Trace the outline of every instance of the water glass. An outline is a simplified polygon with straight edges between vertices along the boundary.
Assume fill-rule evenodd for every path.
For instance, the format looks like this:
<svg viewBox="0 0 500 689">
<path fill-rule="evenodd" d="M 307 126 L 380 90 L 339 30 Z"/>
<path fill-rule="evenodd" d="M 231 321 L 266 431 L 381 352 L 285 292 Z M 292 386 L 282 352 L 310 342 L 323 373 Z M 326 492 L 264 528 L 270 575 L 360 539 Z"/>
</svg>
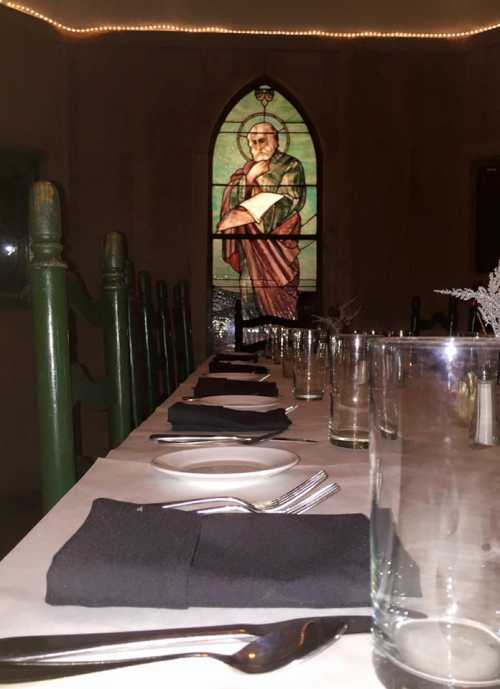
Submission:
<svg viewBox="0 0 500 689">
<path fill-rule="evenodd" d="M 273 325 L 270 327 L 271 349 L 271 356 L 273 364 L 281 364 L 282 356 L 282 326 L 277 325 Z"/>
<path fill-rule="evenodd" d="M 499 375 L 500 341 L 494 338 L 411 338 L 378 338 L 371 343 L 370 453 L 372 502 L 371 531 L 372 571 L 372 599 L 374 611 L 374 665 L 379 678 L 388 689 L 500 688 L 500 434 L 499 429 L 500 395 Z"/>
<path fill-rule="evenodd" d="M 293 383 L 294 398 L 309 400 L 322 399 L 326 385 L 326 376 L 328 345 L 323 332 L 317 329 L 299 329 L 294 338 Z"/>
<path fill-rule="evenodd" d="M 282 338 L 281 346 L 282 356 L 282 373 L 285 378 L 293 378 L 293 365 L 294 357 L 295 341 L 300 335 L 301 329 L 297 328 L 283 328 L 281 336 Z"/>
<path fill-rule="evenodd" d="M 348 448 L 367 449 L 369 441 L 368 410 L 369 392 L 368 344 L 372 337 L 365 334 L 339 334 L 330 336 L 330 365 L 331 387 L 329 434 L 330 442 L 335 445 Z"/>
</svg>

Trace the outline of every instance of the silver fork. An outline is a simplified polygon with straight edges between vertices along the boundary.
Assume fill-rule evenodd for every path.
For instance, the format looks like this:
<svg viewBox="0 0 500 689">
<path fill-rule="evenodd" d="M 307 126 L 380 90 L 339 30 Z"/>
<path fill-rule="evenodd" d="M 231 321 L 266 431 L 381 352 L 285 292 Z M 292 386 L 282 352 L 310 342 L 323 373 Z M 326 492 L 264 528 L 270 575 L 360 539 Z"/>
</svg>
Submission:
<svg viewBox="0 0 500 689">
<path fill-rule="evenodd" d="M 324 470 L 320 470 L 304 481 L 282 495 L 276 498 L 254 504 L 241 498 L 229 496 L 197 498 L 168 502 L 161 505 L 162 509 L 182 508 L 188 506 L 204 505 L 216 503 L 224 503 L 228 506 L 235 507 L 241 507 L 243 510 L 251 512 L 264 512 L 285 506 L 290 503 L 294 502 L 308 493 L 326 479 L 328 475 Z"/>
<path fill-rule="evenodd" d="M 198 514 L 245 513 L 255 513 L 260 514 L 264 513 L 295 514 L 301 514 L 309 511 L 322 502 L 339 491 L 341 487 L 335 482 L 327 485 L 319 489 L 312 494 L 306 496 L 301 499 L 296 498 L 287 504 L 272 508 L 264 509 L 256 509 L 252 504 L 242 505 L 227 505 L 196 510 Z"/>
</svg>

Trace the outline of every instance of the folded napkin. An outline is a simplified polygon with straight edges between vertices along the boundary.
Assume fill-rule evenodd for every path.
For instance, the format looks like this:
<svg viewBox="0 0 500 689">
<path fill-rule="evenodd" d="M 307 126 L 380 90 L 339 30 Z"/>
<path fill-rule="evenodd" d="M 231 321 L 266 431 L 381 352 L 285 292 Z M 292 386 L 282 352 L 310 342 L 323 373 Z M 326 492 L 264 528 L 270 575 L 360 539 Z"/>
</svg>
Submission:
<svg viewBox="0 0 500 689">
<path fill-rule="evenodd" d="M 47 575 L 46 602 L 53 605 L 120 606 L 174 608 L 199 607 L 353 607 L 370 605 L 369 582 L 370 575 L 369 522 L 365 515 L 296 515 L 264 514 L 199 515 L 195 513 L 160 509 L 158 505 L 141 505 L 100 498 L 93 503 L 87 519 L 74 535 L 54 556 Z"/>
<path fill-rule="evenodd" d="M 276 397 L 280 394 L 276 383 L 272 382 L 244 381 L 218 378 L 200 377 L 197 382 L 193 391 L 193 396 L 198 397 L 236 395 L 256 395 Z"/>
<path fill-rule="evenodd" d="M 231 431 L 240 432 L 285 430 L 292 423 L 282 408 L 264 412 L 229 409 L 221 406 L 194 404 L 187 404 L 179 402 L 168 408 L 168 420 L 172 425 L 172 430 L 177 431 L 224 432 Z"/>
<path fill-rule="evenodd" d="M 266 374 L 270 370 L 266 367 L 252 364 L 234 364 L 227 362 L 209 361 L 209 371 L 213 373 L 249 373 Z"/>
<path fill-rule="evenodd" d="M 236 352 L 232 353 L 218 353 L 213 356 L 212 361 L 221 362 L 241 361 L 256 362 L 258 361 L 258 355 L 246 352 L 241 352 L 237 353 Z"/>
</svg>

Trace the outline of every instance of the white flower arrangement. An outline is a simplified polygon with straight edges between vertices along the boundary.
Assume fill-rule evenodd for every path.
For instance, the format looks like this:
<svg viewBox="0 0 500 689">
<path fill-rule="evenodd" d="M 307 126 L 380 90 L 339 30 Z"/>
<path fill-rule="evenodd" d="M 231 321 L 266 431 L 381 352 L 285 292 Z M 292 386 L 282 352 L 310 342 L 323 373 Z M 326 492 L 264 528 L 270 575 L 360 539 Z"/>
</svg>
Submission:
<svg viewBox="0 0 500 689">
<path fill-rule="evenodd" d="M 473 299 L 477 302 L 478 307 L 483 323 L 492 327 L 495 337 L 500 337 L 500 260 L 499 264 L 494 271 L 490 273 L 489 278 L 488 288 L 480 286 L 477 290 L 467 289 L 455 289 L 433 290 L 438 293 L 450 295 L 465 301 Z"/>
</svg>

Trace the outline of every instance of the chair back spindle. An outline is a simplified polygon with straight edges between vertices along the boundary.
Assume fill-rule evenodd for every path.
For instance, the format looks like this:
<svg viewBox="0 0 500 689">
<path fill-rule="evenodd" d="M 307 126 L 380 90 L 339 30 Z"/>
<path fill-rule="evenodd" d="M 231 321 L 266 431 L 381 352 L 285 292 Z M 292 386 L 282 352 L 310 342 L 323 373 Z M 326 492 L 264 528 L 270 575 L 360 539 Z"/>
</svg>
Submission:
<svg viewBox="0 0 500 689">
<path fill-rule="evenodd" d="M 188 282 L 184 281 L 179 281 L 174 288 L 174 316 L 176 345 L 177 363 L 178 383 L 182 382 L 194 369 L 194 365 L 190 303 Z"/>
<path fill-rule="evenodd" d="M 168 291 L 167 286 L 164 280 L 157 281 L 157 290 L 159 326 L 159 333 L 161 364 L 165 393 L 168 397 L 177 386 L 176 380 L 175 361 L 175 346 L 168 300 Z"/>
<path fill-rule="evenodd" d="M 30 226 L 32 257 L 30 269 L 34 331 L 37 400 L 39 421 L 41 474 L 44 507 L 48 508 L 70 489 L 76 479 L 74 454 L 73 414 L 70 361 L 68 341 L 68 320 L 66 276 L 67 266 L 62 257 L 62 250 L 59 197 L 54 186 L 46 182 L 36 182 L 30 197 Z"/>
<path fill-rule="evenodd" d="M 126 270 L 128 289 L 129 347 L 131 382 L 131 403 L 132 423 L 135 428 L 143 421 L 147 414 L 147 407 L 146 394 L 147 384 L 144 328 L 139 300 L 137 295 L 135 273 L 132 261 L 128 260 Z"/>
<path fill-rule="evenodd" d="M 123 236 L 116 232 L 111 232 L 106 235 L 104 250 L 103 288 L 102 297 L 104 346 L 106 370 L 114 373 L 108 376 L 112 403 L 109 410 L 110 420 L 110 436 L 111 446 L 115 447 L 123 441 L 131 430 L 131 397 L 130 364 L 128 329 L 128 290 L 126 278 L 125 252 Z"/>
<path fill-rule="evenodd" d="M 146 271 L 140 271 L 138 275 L 139 281 L 139 291 L 145 341 L 145 350 L 147 393 L 146 397 L 147 403 L 148 413 L 152 413 L 159 402 L 158 357 L 158 351 L 156 339 L 155 316 L 152 299 L 150 274 Z"/>
</svg>

